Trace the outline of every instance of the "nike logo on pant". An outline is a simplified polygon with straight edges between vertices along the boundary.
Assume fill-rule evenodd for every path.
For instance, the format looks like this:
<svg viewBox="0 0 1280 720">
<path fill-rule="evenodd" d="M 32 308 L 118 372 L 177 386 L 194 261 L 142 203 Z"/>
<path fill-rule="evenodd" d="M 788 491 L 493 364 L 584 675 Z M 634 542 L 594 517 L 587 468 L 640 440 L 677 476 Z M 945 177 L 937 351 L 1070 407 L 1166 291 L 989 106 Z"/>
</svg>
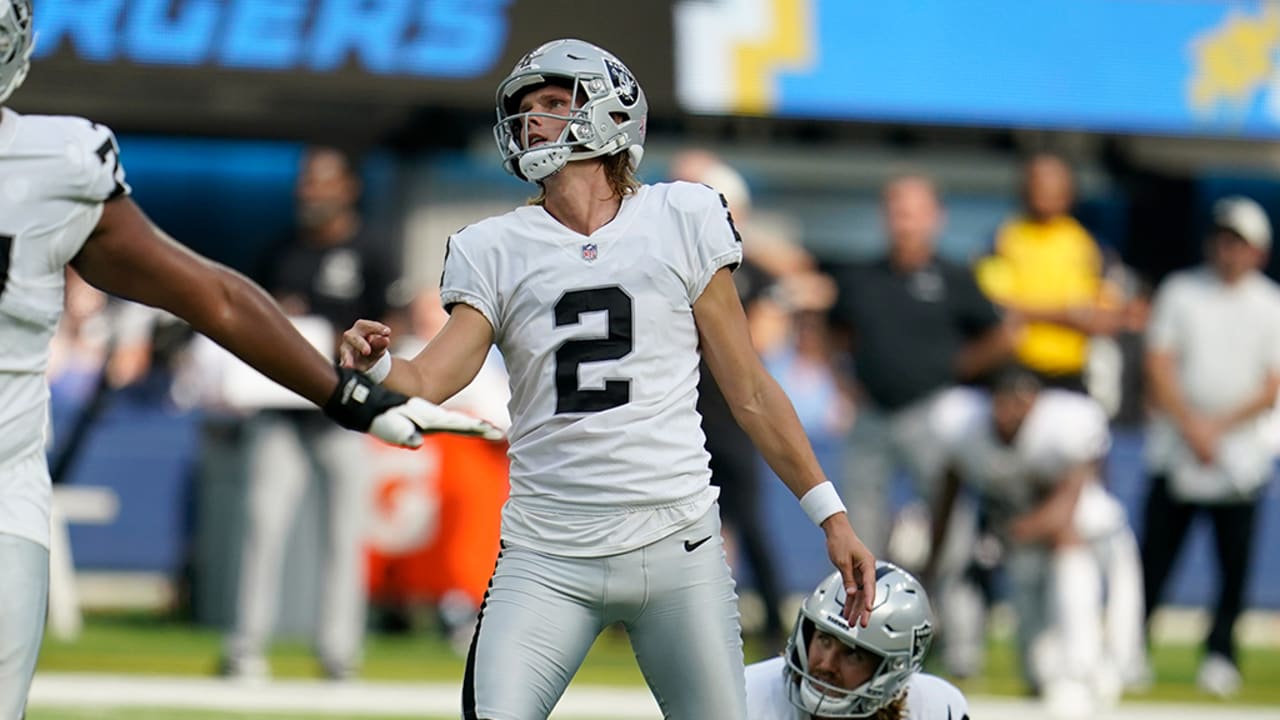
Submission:
<svg viewBox="0 0 1280 720">
<path fill-rule="evenodd" d="M 702 539 L 692 542 L 688 540 L 684 541 L 684 548 L 687 552 L 691 552 L 712 538 L 708 536 Z"/>
</svg>

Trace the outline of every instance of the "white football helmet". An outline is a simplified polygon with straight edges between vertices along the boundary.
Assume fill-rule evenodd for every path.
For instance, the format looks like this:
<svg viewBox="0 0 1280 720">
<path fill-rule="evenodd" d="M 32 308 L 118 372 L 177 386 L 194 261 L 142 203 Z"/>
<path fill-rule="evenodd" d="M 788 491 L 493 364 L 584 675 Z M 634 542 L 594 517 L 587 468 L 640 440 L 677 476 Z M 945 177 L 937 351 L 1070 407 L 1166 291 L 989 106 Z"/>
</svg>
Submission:
<svg viewBox="0 0 1280 720">
<path fill-rule="evenodd" d="M 30 64 L 30 57 L 33 49 L 32 8 L 31 0 L 0 0 L 0 103 L 4 103 L 26 78 Z"/>
<path fill-rule="evenodd" d="M 845 621 L 842 613 L 846 596 L 842 576 L 837 572 L 824 579 L 802 605 L 786 650 L 784 675 L 790 702 L 810 715 L 833 718 L 859 718 L 871 716 L 903 693 L 912 674 L 920 670 L 932 640 L 933 616 L 925 590 L 913 576 L 890 562 L 877 562 L 875 605 L 866 628 Z M 821 681 L 810 674 L 808 664 L 809 645 L 817 629 L 830 634 L 851 647 L 861 648 L 880 657 L 881 661 L 867 682 L 853 689 L 840 688 Z"/>
<path fill-rule="evenodd" d="M 497 118 L 494 133 L 505 169 L 526 181 L 537 182 L 558 172 L 570 161 L 628 152 L 633 169 L 642 159 L 647 115 L 647 100 L 635 77 L 619 59 L 597 46 L 578 39 L 562 39 L 549 42 L 526 54 L 498 87 L 496 95 Z M 566 125 L 559 138 L 529 148 L 527 140 L 528 118 L 535 115 L 563 120 L 565 116 L 517 111 L 520 98 L 526 91 L 548 83 L 561 84 L 572 92 L 575 101 Z"/>
</svg>

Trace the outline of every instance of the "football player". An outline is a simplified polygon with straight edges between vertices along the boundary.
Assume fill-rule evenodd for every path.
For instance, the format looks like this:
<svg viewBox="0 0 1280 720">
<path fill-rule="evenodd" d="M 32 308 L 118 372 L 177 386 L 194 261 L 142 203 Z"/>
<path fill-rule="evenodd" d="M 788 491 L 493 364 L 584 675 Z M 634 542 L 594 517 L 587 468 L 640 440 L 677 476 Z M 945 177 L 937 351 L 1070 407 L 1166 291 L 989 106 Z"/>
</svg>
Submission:
<svg viewBox="0 0 1280 720">
<path fill-rule="evenodd" d="M 873 718 L 877 720 L 967 720 L 967 702 L 962 693 L 947 681 L 920 671 L 933 636 L 933 615 L 925 590 L 913 576 L 892 563 L 878 562 L 876 573 L 876 605 L 865 628 L 847 622 L 842 611 L 845 600 L 844 586 L 838 573 L 825 578 L 803 602 L 784 655 L 747 666 L 748 720 L 821 720 L 829 718 Z"/>
<path fill-rule="evenodd" d="M 1006 551 L 1005 565 L 1017 621 L 1017 642 L 1024 677 L 1056 716 L 1086 716 L 1118 699 L 1124 685 L 1141 683 L 1146 664 L 1143 646 L 1141 574 L 1137 546 L 1123 505 L 1103 487 L 1100 466 L 1111 446 L 1106 412 L 1091 397 L 1070 391 L 1043 389 L 1037 376 L 1025 367 L 1011 366 L 997 373 L 989 400 L 972 390 L 956 390 L 939 405 L 936 432 L 946 447 L 950 471 L 940 501 L 934 539 L 944 533 L 949 504 L 961 483 L 977 492 Z"/>
<path fill-rule="evenodd" d="M 635 76 L 612 54 L 581 40 L 557 40 L 527 53 L 498 87 L 496 136 L 504 168 L 541 189 L 534 203 L 464 228 L 448 240 L 440 297 L 452 316 L 431 343 L 411 361 L 388 356 L 389 328 L 362 320 L 344 335 L 342 361 L 398 391 L 443 401 L 471 381 L 495 342 L 507 362 L 511 392 L 510 497 L 503 510 L 501 551 L 468 655 L 463 691 L 464 717 L 503 720 L 547 718 L 602 628 L 620 622 L 628 630 L 639 664 L 666 717 L 678 720 L 740 719 L 746 715 L 741 634 L 734 583 L 722 548 L 716 500 L 695 402 L 701 349 L 736 418 L 826 536 L 828 551 L 849 594 L 845 611 L 851 622 L 865 621 L 874 592 L 874 560 L 854 532 L 833 485 L 826 480 L 788 399 L 762 367 L 749 340 L 746 321 L 730 272 L 742 259 L 740 242 L 722 198 L 708 186 L 686 183 L 640 185 L 634 174 L 643 152 L 647 103 Z"/>
<path fill-rule="evenodd" d="M 336 367 L 301 336 L 262 290 L 227 268 L 193 254 L 154 226 L 132 201 L 113 134 L 108 128 L 76 117 L 23 116 L 3 106 L 27 75 L 33 39 L 31 0 L 0 0 L 0 720 L 14 720 L 22 716 L 43 633 L 48 585 L 48 554 L 51 488 L 44 450 L 49 392 L 45 375 L 51 339 L 63 309 L 65 266 L 72 265 L 84 279 L 104 291 L 170 311 L 276 381 L 322 407 L 327 415 L 345 427 L 369 432 L 390 443 L 419 446 L 423 430 L 442 430 L 493 435 L 489 425 L 379 387 L 352 370 Z"/>
</svg>

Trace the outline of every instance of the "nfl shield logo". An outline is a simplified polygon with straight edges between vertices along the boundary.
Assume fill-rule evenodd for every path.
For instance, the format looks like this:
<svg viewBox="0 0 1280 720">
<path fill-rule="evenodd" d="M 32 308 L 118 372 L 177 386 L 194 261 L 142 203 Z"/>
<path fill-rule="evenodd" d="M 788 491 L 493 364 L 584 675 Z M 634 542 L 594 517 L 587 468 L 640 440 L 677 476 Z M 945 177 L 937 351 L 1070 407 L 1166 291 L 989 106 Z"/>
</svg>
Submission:
<svg viewBox="0 0 1280 720">
<path fill-rule="evenodd" d="M 598 251 L 597 244 L 592 243 L 582 245 L 582 256 L 584 260 L 591 262 L 596 260 L 598 256 Z"/>
</svg>

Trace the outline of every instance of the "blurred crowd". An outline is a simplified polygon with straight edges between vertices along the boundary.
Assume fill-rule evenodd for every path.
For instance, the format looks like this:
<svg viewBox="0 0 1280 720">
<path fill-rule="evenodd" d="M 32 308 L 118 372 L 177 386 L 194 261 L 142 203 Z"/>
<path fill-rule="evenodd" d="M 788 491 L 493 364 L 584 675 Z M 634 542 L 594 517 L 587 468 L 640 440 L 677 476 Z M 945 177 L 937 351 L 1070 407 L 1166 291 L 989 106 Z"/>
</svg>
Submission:
<svg viewBox="0 0 1280 720">
<path fill-rule="evenodd" d="M 876 257 L 838 264 L 810 254 L 801 238 L 757 217 L 748 183 L 726 160 L 701 149 L 672 157 L 667 178 L 704 183 L 720 190 L 741 232 L 745 259 L 734 275 L 757 352 L 789 395 L 815 447 L 838 448 L 839 463 L 826 469 L 841 488 L 855 528 L 871 550 L 920 574 L 939 608 L 942 670 L 959 678 L 982 673 L 985 618 L 994 602 L 1007 597 L 1016 615 L 1019 658 L 1027 686 L 1057 707 L 1098 707 L 1152 682 L 1143 639 L 1193 517 L 1204 513 L 1214 526 L 1219 592 L 1198 681 L 1207 693 L 1230 696 L 1241 686 L 1233 628 L 1241 613 L 1257 509 L 1275 457 L 1267 424 L 1280 384 L 1280 289 L 1261 272 L 1272 242 L 1268 216 L 1255 201 L 1239 196 L 1220 200 L 1204 233 L 1204 263 L 1154 282 L 1102 247 L 1072 213 L 1078 201 L 1071 165 L 1056 154 L 1033 154 L 1022 164 L 1018 211 L 993 231 L 983 253 L 962 263 L 937 252 L 948 214 L 945 190 L 926 173 L 906 171 L 886 182 L 879 197 L 884 241 Z M 463 650 L 499 545 L 497 512 L 506 496 L 503 446 L 468 438 L 435 438 L 419 454 L 393 451 L 338 428 L 166 317 L 106 298 L 73 277 L 50 368 L 59 431 L 50 456 L 72 458 L 102 404 L 126 390 L 174 407 L 200 408 L 214 425 L 236 427 L 244 532 L 235 539 L 238 571 L 222 661 L 223 672 L 248 679 L 268 676 L 267 651 L 281 614 L 288 539 L 307 492 L 316 492 L 319 535 L 314 646 L 321 671 L 338 680 L 358 673 L 366 628 L 396 630 L 438 627 Z M 433 287 L 405 288 L 399 264 L 381 255 L 361 216 L 358 163 L 334 148 L 315 147 L 304 154 L 296 187 L 297 231 L 282 241 L 260 276 L 316 346 L 331 352 L 338 335 L 360 317 L 379 319 L 395 328 L 396 352 L 412 354 L 440 328 L 444 312 Z M 787 599 L 761 507 L 766 470 L 705 372 L 698 399 L 733 562 L 747 568 L 763 607 L 758 646 L 773 654 L 785 643 Z M 1131 518 L 1107 487 L 1106 459 L 1117 431 L 1147 431 L 1145 516 Z M 507 389 L 497 354 L 452 405 L 505 425 Z M 892 499 L 900 483 L 911 489 L 905 506 Z"/>
</svg>

